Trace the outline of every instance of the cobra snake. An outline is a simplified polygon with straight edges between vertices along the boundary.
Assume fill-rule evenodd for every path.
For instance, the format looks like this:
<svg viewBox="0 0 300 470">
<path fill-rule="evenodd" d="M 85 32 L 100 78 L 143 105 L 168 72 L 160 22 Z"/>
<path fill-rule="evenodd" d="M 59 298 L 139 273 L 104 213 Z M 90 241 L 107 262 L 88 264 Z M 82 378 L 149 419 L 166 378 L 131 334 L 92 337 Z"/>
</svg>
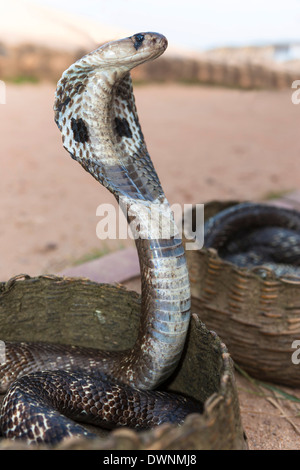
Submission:
<svg viewBox="0 0 300 470">
<path fill-rule="evenodd" d="M 113 194 L 127 216 L 129 224 L 133 222 L 139 235 L 136 241 L 141 273 L 141 320 L 137 341 L 131 350 L 118 352 L 100 351 L 79 347 L 54 344 L 32 343 L 6 343 L 6 363 L 0 367 L 0 392 L 8 389 L 2 404 L 0 422 L 1 434 L 8 438 L 22 438 L 28 442 L 54 444 L 69 436 L 93 436 L 84 427 L 72 420 L 87 422 L 108 428 L 125 425 L 138 429 L 145 429 L 166 422 L 182 422 L 187 414 L 200 410 L 200 405 L 191 399 L 153 390 L 165 381 L 175 369 L 181 356 L 190 320 L 190 285 L 184 250 L 171 210 L 147 150 L 136 109 L 130 74 L 131 68 L 160 56 L 168 46 L 165 36 L 152 32 L 136 34 L 128 38 L 108 43 L 81 58 L 65 71 L 57 85 L 54 108 L 56 124 L 61 132 L 64 147 L 77 162 Z M 170 227 L 170 237 L 162 239 L 160 228 L 154 224 L 148 227 L 149 216 L 154 209 Z"/>
<path fill-rule="evenodd" d="M 165 381 L 175 369 L 181 356 L 190 319 L 190 287 L 184 251 L 170 208 L 147 150 L 136 109 L 129 70 L 137 65 L 160 56 L 167 47 L 167 38 L 156 33 L 139 33 L 131 37 L 109 43 L 86 55 L 66 70 L 58 84 L 55 101 L 55 120 L 62 134 L 63 145 L 70 155 L 112 193 L 126 213 L 129 223 L 135 220 L 135 226 L 141 236 L 135 240 L 140 262 L 142 287 L 141 302 L 142 314 L 138 338 L 132 350 L 119 352 L 101 351 L 80 347 L 41 343 L 6 343 L 6 363 L 0 367 L 0 392 L 6 392 L 0 415 L 0 428 L 4 437 L 26 439 L 28 443 L 54 444 L 69 436 L 93 437 L 92 433 L 74 421 L 87 422 L 107 428 L 126 425 L 138 429 L 145 429 L 167 422 L 181 423 L 189 413 L 201 411 L 201 405 L 187 398 L 153 390 Z M 294 274 L 299 272 L 299 214 L 276 208 L 247 204 L 226 210 L 207 222 L 205 229 L 205 246 L 217 248 L 224 258 L 241 266 L 258 265 L 269 262 L 272 269 Z M 149 214 L 153 209 L 171 225 L 173 235 L 168 239 L 161 238 L 160 230 L 147 224 Z M 286 266 L 277 268 L 282 260 L 286 260 Z M 249 234 L 249 223 L 254 224 L 254 230 Z M 270 227 L 262 227 L 268 219 Z M 266 255 L 265 246 L 272 247 Z M 278 251 L 285 254 L 276 259 Z M 257 251 L 252 249 L 258 240 Z"/>
</svg>

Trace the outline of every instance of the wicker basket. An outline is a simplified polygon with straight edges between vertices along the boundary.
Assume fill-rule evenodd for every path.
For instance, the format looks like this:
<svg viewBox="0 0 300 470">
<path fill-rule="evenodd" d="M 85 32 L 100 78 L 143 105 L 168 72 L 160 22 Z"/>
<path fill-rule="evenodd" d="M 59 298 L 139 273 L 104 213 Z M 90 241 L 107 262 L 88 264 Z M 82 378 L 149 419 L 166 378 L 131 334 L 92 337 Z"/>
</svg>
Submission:
<svg viewBox="0 0 300 470">
<path fill-rule="evenodd" d="M 221 259 L 213 249 L 202 249 L 198 251 L 186 251 L 190 275 L 192 294 L 192 309 L 207 326 L 217 332 L 226 344 L 234 361 L 251 375 L 262 380 L 298 387 L 300 383 L 300 364 L 294 363 L 292 357 L 296 350 L 292 345 L 295 340 L 300 340 L 300 281 L 290 278 L 276 277 L 272 271 L 266 270 L 260 276 L 255 269 L 250 270 L 238 267 Z M 222 210 L 237 203 L 213 201 L 205 206 L 205 218 L 207 219 Z"/>
<path fill-rule="evenodd" d="M 18 276 L 5 283 L 0 283 L 0 309 L 1 341 L 44 341 L 79 345 L 105 349 L 117 350 L 127 348 L 133 345 L 138 327 L 140 308 L 140 296 L 121 287 L 95 283 L 85 279 L 58 278 L 50 276 L 33 278 L 26 276 Z M 83 439 L 69 439 L 57 447 L 65 449 L 147 449 L 158 450 L 235 449 L 247 449 L 247 444 L 241 423 L 238 399 L 234 379 L 232 362 L 225 346 L 215 334 L 207 330 L 195 314 L 192 320 L 184 353 L 179 368 L 164 388 L 194 397 L 205 404 L 203 414 L 190 414 L 181 427 L 166 424 L 146 432 L 136 432 L 125 428 L 109 432 L 108 431 L 91 441 Z M 13 442 L 2 439 L 0 448 L 27 448 L 20 442 Z"/>
</svg>

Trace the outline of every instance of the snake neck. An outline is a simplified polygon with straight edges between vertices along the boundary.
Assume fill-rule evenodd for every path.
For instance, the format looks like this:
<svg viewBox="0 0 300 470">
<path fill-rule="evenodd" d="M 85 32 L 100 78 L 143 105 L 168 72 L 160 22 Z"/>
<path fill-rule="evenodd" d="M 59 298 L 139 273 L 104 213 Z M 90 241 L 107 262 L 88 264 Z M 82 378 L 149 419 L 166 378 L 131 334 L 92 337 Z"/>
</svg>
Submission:
<svg viewBox="0 0 300 470">
<path fill-rule="evenodd" d="M 136 240 L 136 244 L 140 261 L 142 294 L 141 299 L 141 308 L 142 314 L 138 338 L 132 350 L 121 359 L 122 375 L 120 379 L 126 383 L 130 383 L 141 389 L 153 389 L 166 380 L 176 368 L 181 356 L 185 341 L 190 318 L 190 290 L 188 272 L 183 247 L 180 238 L 171 238 L 169 239 L 142 239 Z"/>
<path fill-rule="evenodd" d="M 117 379 L 141 389 L 151 389 L 156 387 L 168 377 L 174 370 L 182 353 L 190 318 L 190 292 L 188 272 L 183 248 L 172 213 L 147 150 L 136 109 L 130 74 L 124 67 L 96 69 L 92 67 L 83 71 L 76 64 L 66 71 L 58 85 L 55 106 L 55 119 L 62 133 L 64 146 L 77 161 L 115 196 L 135 232 L 134 236 L 139 258 L 141 273 L 142 294 L 141 305 L 142 311 L 140 328 L 137 341 L 133 349 L 117 356 L 112 355 L 109 363 L 109 372 Z M 150 32 L 149 43 L 157 37 Z"/>
</svg>

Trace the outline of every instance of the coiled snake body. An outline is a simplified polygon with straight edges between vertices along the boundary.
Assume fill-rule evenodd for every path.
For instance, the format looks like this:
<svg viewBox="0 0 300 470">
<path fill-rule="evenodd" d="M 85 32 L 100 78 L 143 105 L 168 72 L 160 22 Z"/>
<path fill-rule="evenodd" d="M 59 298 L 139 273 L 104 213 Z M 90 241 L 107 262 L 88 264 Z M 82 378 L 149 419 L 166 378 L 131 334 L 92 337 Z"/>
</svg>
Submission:
<svg viewBox="0 0 300 470">
<path fill-rule="evenodd" d="M 248 202 L 235 205 L 220 212 L 205 223 L 204 231 L 205 247 L 217 249 L 220 257 L 242 268 L 253 268 L 259 273 L 264 274 L 265 269 L 270 270 L 278 276 L 284 276 L 300 278 L 300 215 L 298 211 L 270 205 L 253 203 Z"/>
<path fill-rule="evenodd" d="M 181 397 L 171 399 L 168 394 L 150 391 L 163 382 L 174 371 L 182 353 L 190 318 L 190 287 L 184 251 L 167 201 L 147 150 L 137 115 L 129 71 L 134 67 L 161 55 L 167 47 L 166 37 L 156 33 L 140 33 L 128 38 L 109 43 L 86 55 L 66 70 L 57 86 L 55 102 L 55 120 L 62 134 L 63 145 L 72 157 L 112 193 L 125 211 L 129 222 L 134 221 L 139 237 L 136 242 L 140 262 L 142 283 L 142 317 L 137 341 L 132 350 L 116 353 L 81 348 L 47 344 L 6 343 L 6 363 L 0 367 L 0 384 L 2 393 L 12 383 L 3 401 L 0 419 L 1 434 L 10 438 L 23 438 L 30 442 L 44 442 L 53 444 L 70 435 L 89 435 L 88 431 L 70 420 L 88 421 L 108 427 L 115 425 L 129 425 L 136 428 L 153 426 L 166 421 L 181 421 L 188 413 L 199 409 L 193 402 Z M 159 226 L 148 227 L 149 214 L 153 209 L 170 224 L 171 237 L 161 238 Z"/>
</svg>

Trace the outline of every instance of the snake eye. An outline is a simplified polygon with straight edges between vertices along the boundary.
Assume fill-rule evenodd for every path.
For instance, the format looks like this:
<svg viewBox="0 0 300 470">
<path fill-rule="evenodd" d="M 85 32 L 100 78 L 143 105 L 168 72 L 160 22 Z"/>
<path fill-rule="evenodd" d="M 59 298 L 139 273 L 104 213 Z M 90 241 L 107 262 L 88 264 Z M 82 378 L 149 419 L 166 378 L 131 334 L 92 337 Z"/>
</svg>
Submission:
<svg viewBox="0 0 300 470">
<path fill-rule="evenodd" d="M 138 50 L 142 43 L 144 39 L 144 35 L 140 33 L 139 33 L 134 36 L 135 41 L 134 46 L 136 50 Z"/>
</svg>

